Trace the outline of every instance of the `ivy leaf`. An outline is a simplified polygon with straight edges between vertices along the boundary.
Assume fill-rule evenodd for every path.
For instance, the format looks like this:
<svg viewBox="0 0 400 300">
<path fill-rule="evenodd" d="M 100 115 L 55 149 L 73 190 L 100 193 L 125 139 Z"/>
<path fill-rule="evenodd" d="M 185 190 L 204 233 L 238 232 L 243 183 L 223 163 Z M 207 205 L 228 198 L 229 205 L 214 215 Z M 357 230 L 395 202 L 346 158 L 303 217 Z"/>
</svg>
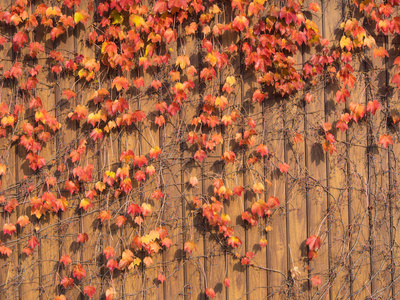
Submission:
<svg viewBox="0 0 400 300">
<path fill-rule="evenodd" d="M 87 21 L 90 17 L 90 16 L 88 12 L 84 10 L 80 10 L 79 12 L 75 12 L 74 16 L 74 20 L 75 24 L 78 24 L 80 22 L 85 25 L 86 25 Z"/>
<path fill-rule="evenodd" d="M 93 207 L 93 203 L 87 198 L 83 198 L 80 202 L 79 208 L 84 208 L 82 209 L 86 212 L 87 211 L 89 207 Z"/>
<path fill-rule="evenodd" d="M 14 51 L 18 52 L 20 48 L 24 47 L 28 40 L 28 38 L 25 32 L 21 31 L 20 31 L 16 33 L 13 38 L 13 47 Z"/>
<path fill-rule="evenodd" d="M 32 237 L 28 242 L 29 247 L 33 250 L 37 247 L 35 246 L 39 246 L 39 243 L 36 237 L 34 236 L 32 236 Z"/>
<path fill-rule="evenodd" d="M 316 275 L 314 276 L 310 279 L 313 286 L 321 286 L 322 282 L 321 278 L 319 277 L 321 276 Z"/>
<path fill-rule="evenodd" d="M 160 273 L 157 278 L 159 282 L 160 281 L 162 284 L 166 279 L 166 277 L 161 273 Z"/>
<path fill-rule="evenodd" d="M 29 224 L 30 220 L 29 222 L 29 217 L 25 215 L 21 216 L 20 216 L 17 221 L 16 223 L 22 228 Z"/>
<path fill-rule="evenodd" d="M 60 259 L 60 263 L 61 263 L 65 264 L 63 265 L 66 266 L 71 263 L 72 260 L 71 259 L 69 255 L 62 255 Z"/>
<path fill-rule="evenodd" d="M 311 235 L 306 241 L 306 244 L 309 248 L 309 250 L 314 251 L 318 250 L 320 248 L 321 244 L 321 239 L 315 235 Z"/>
<path fill-rule="evenodd" d="M 113 258 L 115 257 L 115 251 L 113 247 L 109 246 L 108 246 L 104 249 L 103 253 L 106 257 L 106 259 Z"/>
<path fill-rule="evenodd" d="M 210 288 L 206 288 L 206 295 L 211 298 L 215 298 L 216 297 L 216 293 L 215 293 L 214 289 Z"/>
<path fill-rule="evenodd" d="M 73 282 L 74 282 L 73 278 L 68 277 L 64 277 L 61 281 L 60 284 L 63 285 L 64 288 L 67 289 L 70 287 L 73 287 Z"/>
<path fill-rule="evenodd" d="M 76 280 L 81 280 L 82 278 L 86 278 L 86 272 L 82 266 L 81 264 L 78 264 L 74 266 L 73 271 L 73 276 L 78 279 Z"/>
<path fill-rule="evenodd" d="M 191 254 L 197 249 L 196 244 L 192 241 L 186 241 L 184 245 L 184 251 L 190 254 Z"/>
<path fill-rule="evenodd" d="M 111 218 L 111 214 L 109 210 L 102 210 L 99 214 L 98 219 L 100 219 L 102 223 L 107 220 L 108 222 Z"/>
<path fill-rule="evenodd" d="M 7 235 L 11 236 L 13 232 L 17 233 L 15 225 L 11 223 L 5 223 L 3 226 L 3 234 L 9 234 Z"/>
<path fill-rule="evenodd" d="M 315 12 L 317 12 L 321 10 L 320 6 L 316 3 L 312 2 L 309 4 L 309 9 Z"/>
<path fill-rule="evenodd" d="M 85 244 L 88 241 L 89 237 L 87 233 L 79 233 L 76 240 L 77 243 Z"/>
<path fill-rule="evenodd" d="M 393 145 L 393 141 L 391 136 L 387 134 L 384 134 L 380 136 L 379 140 L 379 144 L 381 144 L 385 149 L 388 148 L 389 145 Z"/>
<path fill-rule="evenodd" d="M 115 223 L 117 227 L 118 226 L 120 228 L 125 225 L 125 224 L 127 220 L 127 218 L 123 216 L 118 216 Z"/>
<path fill-rule="evenodd" d="M 389 55 L 386 49 L 382 47 L 378 47 L 380 48 L 376 48 L 374 49 L 374 53 L 373 57 L 375 58 L 377 57 L 384 58 L 385 56 L 388 57 L 389 57 Z"/>
<path fill-rule="evenodd" d="M 238 32 L 243 31 L 249 26 L 249 21 L 245 15 L 239 15 L 237 16 L 236 16 L 232 23 L 233 28 Z"/>
<path fill-rule="evenodd" d="M 225 277 L 223 283 L 225 287 L 230 287 L 230 279 L 227 277 Z"/>
<path fill-rule="evenodd" d="M 112 83 L 112 87 L 114 87 L 119 91 L 123 89 L 127 89 L 128 87 L 128 82 L 126 78 L 121 76 L 116 76 L 118 77 L 115 77 Z"/>
<path fill-rule="evenodd" d="M 379 111 L 381 107 L 379 102 L 375 99 L 376 100 L 370 101 L 368 102 L 367 107 L 367 112 L 369 112 L 373 115 L 375 115 L 375 114 L 378 109 Z"/>
<path fill-rule="evenodd" d="M 96 291 L 95 287 L 91 286 L 85 286 L 84 291 L 85 294 L 90 298 L 92 298 L 96 292 Z"/>
</svg>

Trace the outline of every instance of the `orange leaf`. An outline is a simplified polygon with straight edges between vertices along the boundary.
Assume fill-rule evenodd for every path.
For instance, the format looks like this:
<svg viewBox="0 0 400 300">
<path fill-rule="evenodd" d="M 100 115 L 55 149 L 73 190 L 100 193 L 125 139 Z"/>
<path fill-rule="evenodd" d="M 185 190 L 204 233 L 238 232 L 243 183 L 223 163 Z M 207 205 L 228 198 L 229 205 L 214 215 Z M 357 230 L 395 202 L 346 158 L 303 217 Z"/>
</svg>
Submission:
<svg viewBox="0 0 400 300">
<path fill-rule="evenodd" d="M 115 77 L 112 83 L 112 87 L 115 87 L 119 92 L 122 89 L 127 89 L 128 87 L 128 82 L 126 78 L 121 76 L 116 76 L 118 77 Z"/>
<path fill-rule="evenodd" d="M 73 271 L 73 276 L 79 280 L 83 279 L 81 278 L 86 278 L 86 272 L 83 268 L 81 264 L 78 264 L 74 266 Z"/>
<path fill-rule="evenodd" d="M 62 255 L 60 259 L 60 263 L 63 263 L 66 267 L 70 262 L 71 264 L 71 259 L 69 255 Z"/>
<path fill-rule="evenodd" d="M 7 234 L 11 236 L 14 230 L 15 234 L 16 232 L 16 228 L 14 224 L 10 223 L 5 223 L 3 226 L 3 233 L 6 234 Z"/>
<path fill-rule="evenodd" d="M 384 134 L 380 136 L 379 140 L 379 144 L 381 144 L 384 148 L 388 148 L 389 145 L 393 145 L 393 141 L 391 136 L 387 134 Z"/>
<path fill-rule="evenodd" d="M 185 251 L 190 254 L 194 252 L 192 251 L 195 251 L 197 247 L 196 248 L 196 244 L 192 241 L 187 241 L 186 243 L 185 241 L 184 247 L 184 251 Z"/>
<path fill-rule="evenodd" d="M 378 47 L 380 48 L 375 48 L 374 51 L 374 56 L 373 56 L 374 58 L 379 57 L 383 58 L 384 56 L 389 57 L 389 55 L 386 49 L 382 47 Z"/>
<path fill-rule="evenodd" d="M 111 219 L 111 214 L 109 210 L 104 210 L 100 212 L 98 218 L 99 219 L 100 219 L 102 223 L 103 223 L 106 219 L 107 221 Z"/>
</svg>

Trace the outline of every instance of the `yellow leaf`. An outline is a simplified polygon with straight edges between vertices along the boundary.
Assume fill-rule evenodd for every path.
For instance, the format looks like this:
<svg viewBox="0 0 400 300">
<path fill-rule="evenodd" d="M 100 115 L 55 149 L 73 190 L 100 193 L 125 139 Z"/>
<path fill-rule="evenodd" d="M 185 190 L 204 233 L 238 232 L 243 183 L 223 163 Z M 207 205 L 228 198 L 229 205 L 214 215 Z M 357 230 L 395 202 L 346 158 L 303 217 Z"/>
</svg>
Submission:
<svg viewBox="0 0 400 300">
<path fill-rule="evenodd" d="M 265 227 L 265 231 L 267 232 L 272 231 L 273 228 L 269 225 Z"/>
<path fill-rule="evenodd" d="M 226 78 L 226 82 L 230 84 L 231 86 L 235 84 L 236 82 L 235 77 L 233 76 L 229 76 Z"/>
<path fill-rule="evenodd" d="M 176 60 L 176 66 L 178 66 L 179 65 L 181 69 L 183 69 L 187 66 L 190 66 L 190 61 L 188 56 L 186 55 L 182 55 L 184 56 L 178 56 Z"/>
<path fill-rule="evenodd" d="M 352 42 L 350 38 L 343 35 L 340 41 L 340 46 L 343 50 L 345 48 L 349 51 L 351 50 L 352 46 Z"/>
<path fill-rule="evenodd" d="M 140 16 L 132 14 L 129 19 L 129 21 L 131 25 L 135 25 L 136 28 L 140 28 L 141 26 L 145 25 L 145 20 Z"/>
</svg>

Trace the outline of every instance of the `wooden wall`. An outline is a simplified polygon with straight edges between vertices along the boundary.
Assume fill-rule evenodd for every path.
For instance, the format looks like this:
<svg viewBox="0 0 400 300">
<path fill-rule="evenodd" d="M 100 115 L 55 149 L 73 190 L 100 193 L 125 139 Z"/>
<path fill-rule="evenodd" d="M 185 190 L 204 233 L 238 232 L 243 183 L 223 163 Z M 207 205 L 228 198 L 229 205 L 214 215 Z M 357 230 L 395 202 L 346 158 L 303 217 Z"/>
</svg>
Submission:
<svg viewBox="0 0 400 300">
<path fill-rule="evenodd" d="M 113 245 L 119 258 L 138 228 L 132 221 L 121 230 L 111 224 L 126 206 L 126 199 L 110 202 L 107 195 L 101 195 L 93 201 L 93 207 L 86 212 L 78 209 L 82 195 L 70 197 L 64 187 L 71 169 L 57 175 L 61 193 L 68 198 L 69 210 L 55 214 L 47 214 L 40 222 L 31 217 L 31 223 L 11 238 L 2 235 L 0 240 L 14 251 L 9 258 L 2 256 L 0 262 L 0 299 L 51 299 L 63 293 L 69 299 L 83 299 L 83 287 L 89 285 L 96 286 L 96 299 L 104 299 L 107 288 L 114 288 L 118 299 L 205 299 L 206 287 L 214 288 L 218 299 L 399 299 L 400 236 L 397 231 L 400 221 L 398 164 L 400 156 L 400 138 L 397 127 L 387 125 L 388 115 L 399 108 L 398 96 L 389 86 L 393 60 L 388 58 L 383 63 L 373 59 L 352 61 L 358 80 L 350 100 L 364 105 L 374 98 L 379 100 L 383 107 L 374 117 L 370 116 L 344 133 L 333 127 L 338 152 L 329 155 L 322 148 L 321 127 L 326 121 L 334 124 L 349 107 L 335 102 L 336 85 L 328 79 L 313 90 L 315 101 L 305 106 L 299 101 L 268 99 L 260 106 L 250 101 L 257 84 L 253 71 L 245 69 L 240 58 L 219 74 L 221 85 L 229 74 L 236 74 L 237 84 L 231 104 L 242 108 L 241 114 L 256 121 L 257 140 L 269 146 L 271 157 L 264 160 L 264 167 L 251 169 L 245 161 L 227 166 L 221 160 L 221 154 L 231 146 L 229 141 L 242 129 L 238 126 L 223 134 L 229 138 L 201 163 L 193 159 L 193 150 L 186 144 L 187 124 L 196 113 L 204 95 L 215 92 L 216 85 L 201 84 L 199 74 L 194 77 L 195 89 L 177 118 L 171 119 L 162 130 L 152 124 L 154 99 L 151 95 L 137 91 L 131 93 L 129 101 L 131 108 L 145 111 L 149 121 L 123 130 L 114 130 L 101 141 L 88 143 L 87 163 L 95 165 L 94 182 L 103 180 L 103 172 L 121 167 L 120 152 L 130 149 L 139 155 L 146 155 L 153 146 L 160 146 L 163 150 L 162 158 L 158 162 L 156 179 L 134 187 L 130 201 L 141 204 L 156 185 L 167 195 L 160 203 L 153 203 L 155 210 L 153 217 L 147 217 L 143 233 L 159 225 L 166 227 L 173 242 L 171 248 L 153 256 L 153 264 L 147 267 L 141 265 L 128 272 L 115 270 L 112 276 L 104 265 L 106 261 L 102 254 L 106 246 Z M 63 163 L 61 153 L 75 149 L 81 139 L 89 136 L 82 123 L 70 124 L 66 116 L 76 105 L 86 103 L 94 89 L 84 82 L 52 74 L 39 78 L 37 93 L 42 99 L 45 107 L 62 125 L 62 129 L 41 152 L 48 162 Z M 193 214 L 191 203 L 193 195 L 202 199 L 213 194 L 212 184 L 215 178 L 222 178 L 227 186 L 243 185 L 249 191 L 224 203 L 223 211 L 231 216 L 232 227 L 243 243 L 237 250 L 221 248 L 220 237 L 209 229 L 200 215 Z M 7 150 L 8 142 L 1 138 L 0 148 L 10 173 L 2 180 L 1 193 L 7 199 L 16 198 L 20 204 L 14 214 L 8 215 L 1 206 L 0 228 L 6 223 L 15 223 L 20 215 L 29 214 L 28 205 L 30 200 L 24 192 L 30 184 L 42 187 L 45 171 L 35 175 L 28 167 L 23 149 L 15 143 Z M 76 53 L 99 59 L 99 50 L 85 43 L 86 33 L 80 26 L 68 32 L 66 38 L 51 43 L 48 33 L 30 33 L 30 39 L 41 41 L 48 39 L 46 53 L 52 49 L 66 53 Z M 249 209 L 256 198 L 250 189 L 257 180 L 264 180 L 266 190 L 262 197 L 277 196 L 281 203 L 273 215 L 251 228 L 242 221 L 241 212 Z M 339 38 L 337 29 L 346 16 L 342 15 L 343 1 L 320 0 L 321 12 L 312 17 L 332 46 Z M 179 40 L 173 45 L 178 55 L 184 45 L 192 65 L 197 67 L 202 65 L 201 39 L 185 37 L 181 28 Z M 66 291 L 60 284 L 61 278 L 71 275 L 71 265 L 65 268 L 59 263 L 61 255 L 69 254 L 74 264 L 79 263 L 85 267 L 87 277 Z M 316 259 L 309 262 L 305 242 L 310 235 L 322 236 L 322 244 Z M 9 69 L 14 59 L 10 41 L 0 49 L 3 69 Z M 144 74 L 136 68 L 128 80 L 144 75 L 146 86 L 156 77 L 169 76 L 154 68 Z M 377 43 L 393 53 L 397 52 L 396 39 L 376 36 Z M 40 247 L 27 257 L 22 251 L 32 235 L 38 239 Z M 379 136 L 387 131 L 393 136 L 394 144 L 385 149 L 378 143 Z M 242 256 L 249 252 L 254 252 L 253 265 L 244 267 L 234 253 Z M 2 101 L 10 101 L 16 86 L 10 84 L 2 87 Z M 100 211 L 105 209 L 112 211 L 112 220 L 102 225 L 97 218 Z M 239 41 L 240 36 L 223 34 L 219 42 L 226 46 Z M 299 69 L 314 53 L 305 47 L 298 57 Z M 196 242 L 197 250 L 190 255 L 183 251 L 183 244 L 189 240 Z M 67 101 L 61 94 L 66 87 L 78 92 L 78 98 Z M 102 87 L 111 90 L 112 74 L 102 77 Z M 83 245 L 76 242 L 78 233 L 87 233 L 90 239 Z M 286 163 L 290 166 L 288 174 L 279 172 L 279 163 Z M 312 286 L 310 279 L 317 274 L 321 279 L 321 286 Z M 293 133 L 302 133 L 304 142 L 293 143 Z M 194 189 L 187 184 L 194 175 L 200 183 Z M 262 249 L 258 243 L 261 238 L 268 239 L 268 246 Z M 167 280 L 161 284 L 156 278 L 162 272 Z M 13 1 L 1 0 L 1 7 L 7 7 Z M 222 284 L 226 276 L 232 285 L 228 288 Z M 264 230 L 267 225 L 272 227 L 271 231 Z M 44 52 L 40 59 L 47 59 Z"/>
</svg>

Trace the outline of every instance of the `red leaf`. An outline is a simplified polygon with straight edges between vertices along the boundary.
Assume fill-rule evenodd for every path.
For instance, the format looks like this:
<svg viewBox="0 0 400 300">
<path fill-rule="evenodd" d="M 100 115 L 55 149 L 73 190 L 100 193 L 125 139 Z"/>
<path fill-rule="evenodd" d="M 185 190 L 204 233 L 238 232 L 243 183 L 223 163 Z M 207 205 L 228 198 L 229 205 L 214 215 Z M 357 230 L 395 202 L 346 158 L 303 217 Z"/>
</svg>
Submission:
<svg viewBox="0 0 400 300">
<path fill-rule="evenodd" d="M 62 95 L 66 95 L 67 99 L 70 100 L 71 98 L 75 98 L 77 94 L 73 91 L 70 89 L 65 89 Z"/>
<path fill-rule="evenodd" d="M 33 251 L 37 245 L 38 247 L 39 245 L 39 243 L 36 237 L 35 236 L 31 236 L 33 237 L 28 241 L 28 245 L 30 246 Z"/>
<path fill-rule="evenodd" d="M 289 165 L 285 163 L 281 163 L 279 166 L 280 172 L 283 173 L 288 173 L 289 169 Z"/>
<path fill-rule="evenodd" d="M 197 150 L 194 156 L 194 158 L 199 160 L 201 163 L 204 159 L 204 158 L 208 157 L 207 156 L 204 150 Z"/>
<path fill-rule="evenodd" d="M 269 208 L 265 202 L 265 201 L 261 199 L 256 202 L 252 204 L 251 211 L 253 215 L 259 215 L 257 216 L 262 217 L 266 214 L 265 213 Z"/>
<path fill-rule="evenodd" d="M 44 52 L 44 47 L 37 42 L 33 42 L 35 43 L 30 43 L 29 48 L 29 56 L 33 58 L 40 52 Z"/>
<path fill-rule="evenodd" d="M 78 243 L 82 243 L 82 244 L 86 243 L 86 242 L 89 238 L 87 233 L 79 233 L 76 241 Z"/>
<path fill-rule="evenodd" d="M 367 105 L 367 112 L 369 112 L 373 115 L 375 115 L 375 114 L 378 109 L 379 111 L 381 107 L 379 102 L 376 100 L 372 100 L 374 101 L 369 101 Z"/>
<path fill-rule="evenodd" d="M 225 151 L 222 156 L 222 159 L 224 159 L 226 163 L 230 163 L 228 162 L 234 163 L 235 161 L 236 156 L 234 152 L 232 151 Z"/>
<path fill-rule="evenodd" d="M 137 165 L 140 169 L 143 165 L 147 165 L 148 163 L 148 162 L 147 158 L 143 155 L 139 156 L 135 156 L 134 161 L 134 165 Z"/>
<path fill-rule="evenodd" d="M 14 198 L 10 200 L 4 208 L 7 212 L 12 213 L 17 206 L 19 206 L 19 205 L 18 201 Z M 1 163 L 0 166 L 1 168 Z"/>
<path fill-rule="evenodd" d="M 74 282 L 73 278 L 65 277 L 62 279 L 60 284 L 64 286 L 65 289 L 68 289 L 69 287 L 73 287 L 73 282 Z"/>
<path fill-rule="evenodd" d="M 262 144 L 258 145 L 256 150 L 258 154 L 259 152 L 261 156 L 266 156 L 264 155 L 268 156 L 269 155 L 268 148 L 266 145 L 265 145 Z"/>
<path fill-rule="evenodd" d="M 9 257 L 11 255 L 12 251 L 11 249 L 5 246 L 2 246 L 1 244 L 0 248 L 0 252 L 1 254 L 6 256 Z"/>
<path fill-rule="evenodd" d="M 379 144 L 381 144 L 385 149 L 388 148 L 389 144 L 392 145 L 393 145 L 393 141 L 391 136 L 387 134 L 384 134 L 380 136 L 379 140 Z"/>
<path fill-rule="evenodd" d="M 114 258 L 115 256 L 115 251 L 113 247 L 109 246 L 107 246 L 103 252 L 103 253 L 106 257 L 106 259 L 109 259 L 110 257 Z"/>
<path fill-rule="evenodd" d="M 321 278 L 317 275 L 314 276 L 310 279 L 313 286 L 320 286 L 322 282 Z"/>
<path fill-rule="evenodd" d="M 226 279 L 225 277 L 223 283 L 225 287 L 230 287 L 230 279 L 226 277 Z"/>
<path fill-rule="evenodd" d="M 83 268 L 81 264 L 78 264 L 74 266 L 73 271 L 73 276 L 79 280 L 83 279 L 81 278 L 86 278 L 86 272 Z"/>
<path fill-rule="evenodd" d="M 241 186 L 236 186 L 235 188 L 234 186 L 233 193 L 240 197 L 243 192 L 244 192 L 244 188 Z"/>
<path fill-rule="evenodd" d="M 84 289 L 84 293 L 90 298 L 92 298 L 96 292 L 96 291 L 95 287 L 91 286 L 86 286 Z"/>
<path fill-rule="evenodd" d="M 308 92 L 305 96 L 305 100 L 307 103 L 311 103 L 313 99 L 313 95 L 309 93 Z"/>
<path fill-rule="evenodd" d="M 160 273 L 157 278 L 162 284 L 166 279 L 165 276 L 161 273 Z"/>
<path fill-rule="evenodd" d="M 139 215 L 141 212 L 141 207 L 140 209 L 139 205 L 135 204 L 131 204 L 128 206 L 127 213 L 128 214 L 132 214 L 134 216 Z"/>
<path fill-rule="evenodd" d="M 210 297 L 210 298 L 214 298 L 216 297 L 216 293 L 215 293 L 214 289 L 210 288 L 207 288 L 206 291 L 206 295 Z"/>
<path fill-rule="evenodd" d="M 93 207 L 93 203 L 87 198 L 83 198 L 80 202 L 80 204 L 79 208 L 83 208 L 85 212 L 87 211 L 89 207 Z"/>
<path fill-rule="evenodd" d="M 314 236 L 316 235 L 312 235 L 306 240 L 306 244 L 312 252 L 319 249 L 321 245 L 321 241 L 320 237 Z"/>
<path fill-rule="evenodd" d="M 240 239 L 241 238 L 239 238 L 235 236 L 230 236 L 232 237 L 229 237 L 227 241 L 228 245 L 232 247 L 233 248 L 238 248 L 242 243 Z"/>
<path fill-rule="evenodd" d="M 26 34 L 24 32 L 20 31 L 15 34 L 13 38 L 13 47 L 14 51 L 19 51 L 19 48 L 23 47 L 28 40 L 28 38 Z"/>
<path fill-rule="evenodd" d="M 102 130 L 98 128 L 94 128 L 90 134 L 90 137 L 94 140 L 92 141 L 101 140 L 103 139 L 103 134 Z"/>
<path fill-rule="evenodd" d="M 162 246 L 164 246 L 168 249 L 172 244 L 173 246 L 173 242 L 170 238 L 166 237 L 162 239 Z"/>
<path fill-rule="evenodd" d="M 14 224 L 10 223 L 5 223 L 3 226 L 3 233 L 6 234 L 7 234 L 11 236 L 14 231 L 16 234 L 16 228 Z"/>
<path fill-rule="evenodd" d="M 309 5 L 309 9 L 315 12 L 317 12 L 321 10 L 319 5 L 317 3 L 311 2 Z"/>
</svg>

